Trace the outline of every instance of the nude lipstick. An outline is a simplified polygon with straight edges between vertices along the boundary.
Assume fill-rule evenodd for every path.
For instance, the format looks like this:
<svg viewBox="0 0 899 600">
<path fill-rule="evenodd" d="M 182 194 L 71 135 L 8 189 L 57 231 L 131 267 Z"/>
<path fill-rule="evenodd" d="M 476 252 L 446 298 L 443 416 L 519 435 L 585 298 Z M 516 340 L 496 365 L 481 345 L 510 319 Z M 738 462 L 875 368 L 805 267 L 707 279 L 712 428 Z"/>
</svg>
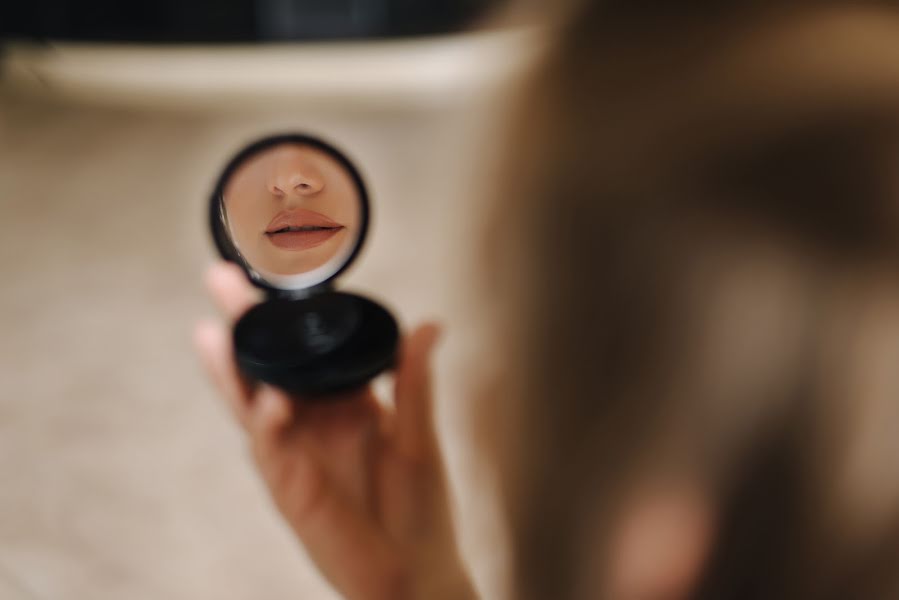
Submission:
<svg viewBox="0 0 899 600">
<path fill-rule="evenodd" d="M 271 243 L 277 247 L 285 250 L 296 251 L 306 250 L 321 245 L 342 231 L 345 227 L 320 213 L 305 209 L 294 209 L 282 211 L 275 216 L 266 228 L 264 234 Z"/>
</svg>

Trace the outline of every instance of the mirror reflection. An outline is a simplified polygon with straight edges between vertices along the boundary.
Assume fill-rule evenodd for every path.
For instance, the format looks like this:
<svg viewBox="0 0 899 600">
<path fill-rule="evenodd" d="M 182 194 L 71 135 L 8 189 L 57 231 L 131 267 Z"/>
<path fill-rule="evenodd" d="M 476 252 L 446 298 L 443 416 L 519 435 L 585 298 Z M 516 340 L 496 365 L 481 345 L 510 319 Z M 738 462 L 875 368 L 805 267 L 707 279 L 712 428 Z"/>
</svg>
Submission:
<svg viewBox="0 0 899 600">
<path fill-rule="evenodd" d="M 314 145 L 290 141 L 267 147 L 251 155 L 234 169 L 223 186 L 220 201 L 221 217 L 226 234 L 253 275 L 276 287 L 294 289 L 315 285 L 327 279 L 342 267 L 352 253 L 361 234 L 363 198 L 355 180 L 345 165 L 329 152 Z"/>
</svg>

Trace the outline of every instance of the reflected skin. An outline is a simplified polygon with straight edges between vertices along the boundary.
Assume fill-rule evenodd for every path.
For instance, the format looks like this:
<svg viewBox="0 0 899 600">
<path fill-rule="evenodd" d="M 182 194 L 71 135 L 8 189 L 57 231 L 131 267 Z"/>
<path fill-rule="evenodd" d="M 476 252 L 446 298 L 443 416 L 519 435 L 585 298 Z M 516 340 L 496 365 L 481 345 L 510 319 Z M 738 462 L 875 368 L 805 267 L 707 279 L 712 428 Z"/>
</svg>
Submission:
<svg viewBox="0 0 899 600">
<path fill-rule="evenodd" d="M 224 203 L 233 242 L 251 267 L 259 272 L 285 276 L 306 273 L 327 264 L 331 259 L 343 254 L 358 237 L 360 225 L 359 194 L 350 175 L 338 161 L 323 151 L 310 146 L 293 143 L 284 143 L 261 151 L 246 161 L 231 176 L 224 189 Z"/>
</svg>

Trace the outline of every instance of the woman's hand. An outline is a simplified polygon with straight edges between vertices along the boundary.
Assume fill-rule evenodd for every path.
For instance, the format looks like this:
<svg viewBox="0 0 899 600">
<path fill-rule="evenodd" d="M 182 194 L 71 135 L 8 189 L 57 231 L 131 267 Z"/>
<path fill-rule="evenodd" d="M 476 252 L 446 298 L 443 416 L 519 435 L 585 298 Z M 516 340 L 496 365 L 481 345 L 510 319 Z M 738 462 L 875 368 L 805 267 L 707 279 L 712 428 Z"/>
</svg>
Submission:
<svg viewBox="0 0 899 600">
<path fill-rule="evenodd" d="M 444 472 L 432 421 L 429 358 L 440 332 L 435 325 L 422 325 L 403 340 L 395 380 L 393 408 L 381 407 L 369 386 L 323 403 L 305 403 L 289 397 L 285 392 L 266 385 L 251 385 L 241 377 L 234 362 L 229 324 L 202 321 L 195 329 L 195 345 L 209 376 L 248 435 L 255 462 L 277 506 L 323 574 L 349 600 L 474 598 L 472 589 L 456 552 Z M 206 282 L 213 298 L 229 321 L 236 319 L 257 301 L 255 292 L 238 266 L 222 263 L 210 268 Z"/>
</svg>

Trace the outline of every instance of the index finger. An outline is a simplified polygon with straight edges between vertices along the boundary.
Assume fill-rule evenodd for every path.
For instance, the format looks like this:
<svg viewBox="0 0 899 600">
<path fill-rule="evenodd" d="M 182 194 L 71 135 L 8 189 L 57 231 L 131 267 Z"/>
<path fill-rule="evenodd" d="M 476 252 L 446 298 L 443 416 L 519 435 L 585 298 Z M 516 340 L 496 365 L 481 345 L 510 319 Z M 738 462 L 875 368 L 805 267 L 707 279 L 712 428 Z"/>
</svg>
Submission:
<svg viewBox="0 0 899 600">
<path fill-rule="evenodd" d="M 221 261 L 208 268 L 205 278 L 206 285 L 216 305 L 229 321 L 235 321 L 260 300 L 257 290 L 252 286 L 243 270 L 237 264 Z"/>
<path fill-rule="evenodd" d="M 428 323 L 418 327 L 403 341 L 399 360 L 395 376 L 396 438 L 399 450 L 408 456 L 421 457 L 434 449 L 436 442 L 432 410 L 431 370 L 430 363 L 432 354 L 441 332 L 440 326 L 435 323 Z"/>
</svg>

